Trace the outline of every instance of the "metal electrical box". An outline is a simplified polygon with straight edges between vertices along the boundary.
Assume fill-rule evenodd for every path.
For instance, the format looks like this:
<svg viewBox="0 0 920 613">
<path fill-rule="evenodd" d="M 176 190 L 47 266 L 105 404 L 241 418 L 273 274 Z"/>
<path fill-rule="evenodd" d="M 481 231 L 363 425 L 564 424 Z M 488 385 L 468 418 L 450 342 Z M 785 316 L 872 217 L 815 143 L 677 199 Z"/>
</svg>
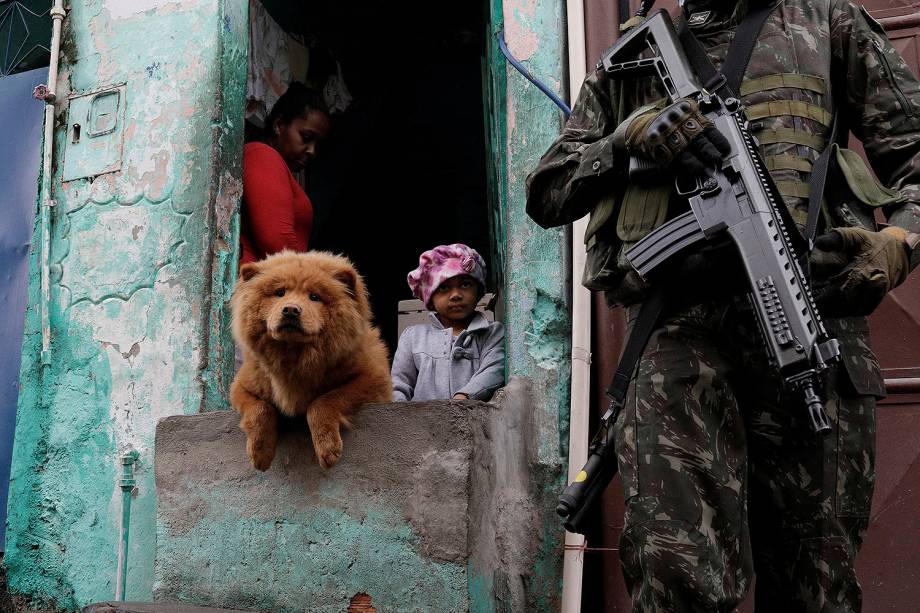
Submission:
<svg viewBox="0 0 920 613">
<path fill-rule="evenodd" d="M 68 121 L 64 157 L 63 181 L 92 177 L 102 174 L 120 170 L 122 163 L 126 97 L 126 84 L 121 84 L 70 96 L 69 100 Z"/>
</svg>

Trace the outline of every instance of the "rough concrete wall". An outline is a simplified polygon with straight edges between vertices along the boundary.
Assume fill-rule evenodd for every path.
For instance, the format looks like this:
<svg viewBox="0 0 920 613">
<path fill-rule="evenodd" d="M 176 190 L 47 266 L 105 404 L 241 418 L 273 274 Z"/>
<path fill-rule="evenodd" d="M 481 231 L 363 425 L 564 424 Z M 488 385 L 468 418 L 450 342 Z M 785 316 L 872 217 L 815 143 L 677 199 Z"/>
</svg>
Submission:
<svg viewBox="0 0 920 613">
<path fill-rule="evenodd" d="M 378 611 L 548 611 L 553 609 L 527 606 L 523 586 L 542 579 L 534 573 L 539 548 L 533 538 L 542 520 L 537 496 L 548 484 L 535 479 L 530 471 L 536 443 L 529 406 L 505 403 L 502 395 L 499 406 L 482 403 L 406 403 L 366 408 L 357 418 L 355 428 L 345 436 L 345 454 L 334 468 L 326 472 L 316 464 L 304 423 L 289 423 L 272 467 L 264 474 L 252 469 L 245 455 L 245 438 L 234 415 L 223 413 L 165 418 L 158 427 L 156 464 L 158 501 L 157 597 L 197 603 L 278 612 L 342 612 L 359 591 L 368 594 Z M 495 584 L 494 594 L 482 598 L 480 585 Z"/>
<path fill-rule="evenodd" d="M 533 611 L 554 612 L 559 610 L 558 576 L 562 557 L 557 548 L 554 507 L 558 476 L 555 465 L 546 466 L 539 461 L 538 452 L 541 433 L 537 430 L 529 379 L 513 378 L 492 400 L 501 408 L 487 419 L 475 422 L 474 439 L 477 443 L 474 449 L 470 496 L 470 580 L 471 610 L 478 612 Z"/>
<path fill-rule="evenodd" d="M 12 471 L 8 548 L 4 562 L 8 569 L 10 590 L 69 609 L 113 595 L 120 520 L 120 493 L 116 482 L 120 452 L 131 446 L 140 451 L 137 492 L 132 509 L 127 598 L 148 599 L 152 594 L 155 541 L 155 500 L 153 476 L 153 440 L 156 421 L 169 414 L 198 411 L 203 404 L 206 386 L 202 375 L 211 351 L 207 330 L 218 317 L 209 298 L 214 268 L 211 237 L 220 221 L 216 210 L 234 206 L 232 181 L 224 180 L 214 189 L 215 155 L 220 146 L 232 147 L 234 127 L 226 125 L 220 93 L 221 35 L 245 23 L 245 10 L 222 14 L 219 0 L 71 0 L 64 29 L 61 83 L 58 93 L 52 240 L 51 365 L 43 370 L 39 363 L 38 261 L 33 258 L 20 400 Z M 69 94 L 126 82 L 126 120 L 122 171 L 61 183 Z"/>
<path fill-rule="evenodd" d="M 559 481 L 539 494 L 546 504 L 541 533 L 540 581 L 528 587 L 535 606 L 545 608 L 558 592 L 561 579 L 561 549 L 563 532 L 551 507 L 560 486 L 567 453 L 570 367 L 570 249 L 566 234 L 562 229 L 542 230 L 525 213 L 525 179 L 560 130 L 563 116 L 549 99 L 507 64 L 506 69 L 507 112 L 505 149 L 507 161 L 505 217 L 505 286 L 509 374 L 530 379 L 528 404 L 534 413 L 534 427 L 538 433 L 538 464 L 532 470 L 552 472 Z M 565 69 L 565 3 L 559 0 L 502 0 L 505 37 L 510 50 L 532 73 L 558 92 L 563 89 Z"/>
</svg>

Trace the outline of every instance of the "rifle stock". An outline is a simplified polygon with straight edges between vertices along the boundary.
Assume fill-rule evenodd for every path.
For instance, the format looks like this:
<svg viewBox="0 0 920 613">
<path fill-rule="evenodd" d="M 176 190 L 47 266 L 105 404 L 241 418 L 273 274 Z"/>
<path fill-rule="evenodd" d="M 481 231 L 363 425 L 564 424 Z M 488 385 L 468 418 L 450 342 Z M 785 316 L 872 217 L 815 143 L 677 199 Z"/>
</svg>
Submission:
<svg viewBox="0 0 920 613">
<path fill-rule="evenodd" d="M 614 454 L 613 425 L 614 411 L 609 411 L 602 421 L 602 426 L 589 447 L 589 456 L 585 465 L 572 483 L 568 485 L 560 496 L 556 512 L 563 518 L 566 530 L 573 533 L 585 534 L 587 515 L 600 495 L 605 491 L 609 483 L 617 473 L 617 466 Z"/>
</svg>

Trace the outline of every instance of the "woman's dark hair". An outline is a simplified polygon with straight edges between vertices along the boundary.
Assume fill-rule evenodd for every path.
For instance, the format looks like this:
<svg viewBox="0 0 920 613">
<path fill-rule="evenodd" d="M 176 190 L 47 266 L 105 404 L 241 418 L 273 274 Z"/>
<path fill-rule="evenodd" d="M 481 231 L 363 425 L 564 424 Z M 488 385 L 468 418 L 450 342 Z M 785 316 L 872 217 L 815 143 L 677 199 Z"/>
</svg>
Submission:
<svg viewBox="0 0 920 613">
<path fill-rule="evenodd" d="M 277 100 L 265 121 L 265 128 L 266 134 L 270 135 L 276 120 L 280 119 L 284 123 L 289 123 L 299 117 L 305 117 L 310 111 L 318 111 L 328 115 L 328 110 L 320 93 L 295 80 L 289 86 L 285 93 Z"/>
</svg>

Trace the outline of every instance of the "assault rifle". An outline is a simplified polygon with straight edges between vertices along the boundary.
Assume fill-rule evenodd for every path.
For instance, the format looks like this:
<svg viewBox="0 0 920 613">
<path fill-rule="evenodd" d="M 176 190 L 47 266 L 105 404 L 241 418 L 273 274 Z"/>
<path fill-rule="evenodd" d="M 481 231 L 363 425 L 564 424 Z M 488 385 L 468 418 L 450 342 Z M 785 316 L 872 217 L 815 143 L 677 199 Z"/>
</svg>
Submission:
<svg viewBox="0 0 920 613">
<path fill-rule="evenodd" d="M 684 98 L 695 99 L 703 112 L 730 144 L 732 150 L 708 176 L 697 178 L 694 186 L 677 186 L 678 193 L 688 198 L 690 210 L 660 226 L 626 252 L 626 259 L 644 279 L 673 256 L 701 242 L 724 240 L 727 235 L 735 246 L 750 283 L 750 298 L 772 367 L 776 369 L 786 391 L 801 395 L 813 430 L 820 434 L 831 430 L 818 390 L 827 366 L 841 355 L 837 341 L 828 337 L 814 303 L 807 278 L 803 273 L 796 253 L 805 253 L 809 246 L 798 232 L 760 156 L 757 144 L 749 131 L 740 99 L 722 96 L 701 86 L 667 13 L 661 9 L 621 38 L 601 59 L 603 69 L 613 78 L 644 73 L 658 76 L 671 102 Z M 564 519 L 567 530 L 583 533 L 585 513 L 616 473 L 616 461 L 613 450 L 613 422 L 619 408 L 614 400 L 590 446 L 586 465 L 561 496 L 557 511 Z M 631 161 L 631 173 L 641 169 L 642 164 Z"/>
</svg>

